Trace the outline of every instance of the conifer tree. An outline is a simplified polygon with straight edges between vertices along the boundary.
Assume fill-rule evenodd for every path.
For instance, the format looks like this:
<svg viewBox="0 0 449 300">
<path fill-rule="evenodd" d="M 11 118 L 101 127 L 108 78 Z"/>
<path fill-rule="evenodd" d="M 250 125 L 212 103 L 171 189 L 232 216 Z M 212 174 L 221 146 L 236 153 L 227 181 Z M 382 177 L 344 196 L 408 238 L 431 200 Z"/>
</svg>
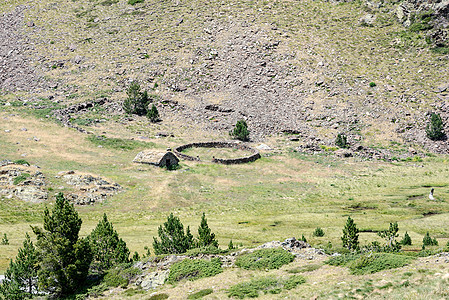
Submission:
<svg viewBox="0 0 449 300">
<path fill-rule="evenodd" d="M 147 116 L 151 122 L 155 122 L 159 120 L 159 113 L 156 106 L 153 103 L 152 106 L 150 110 L 148 111 Z"/>
<path fill-rule="evenodd" d="M 126 113 L 131 114 L 136 114 L 142 116 L 146 115 L 148 111 L 148 105 L 150 102 L 150 98 L 147 91 L 141 92 L 141 88 L 139 83 L 137 81 L 133 81 L 130 85 L 127 90 L 127 94 L 128 98 L 123 102 L 123 107 Z"/>
<path fill-rule="evenodd" d="M 249 133 L 246 121 L 244 120 L 238 120 L 232 132 L 230 133 L 233 137 L 242 141 L 248 141 L 249 139 Z"/>
<path fill-rule="evenodd" d="M 401 240 L 401 244 L 404 245 L 412 245 L 412 241 L 410 236 L 409 236 L 408 232 L 406 232 L 403 239 Z"/>
<path fill-rule="evenodd" d="M 396 237 L 400 236 L 396 233 L 399 231 L 397 222 L 394 223 L 390 223 L 390 226 L 388 230 L 386 230 L 378 232 L 378 235 L 383 238 L 386 239 L 386 243 L 385 250 L 388 252 L 396 252 L 400 250 L 401 249 L 401 245 L 396 241 Z"/>
<path fill-rule="evenodd" d="M 232 250 L 235 249 L 235 245 L 234 247 L 233 243 L 231 239 L 228 245 L 228 250 Z"/>
<path fill-rule="evenodd" d="M 188 226 L 185 234 L 184 231 L 184 227 L 180 220 L 171 213 L 168 217 L 166 222 L 158 228 L 158 233 L 160 241 L 154 237 L 153 245 L 154 251 L 156 255 L 163 254 L 175 254 L 184 253 L 188 250 L 192 248 L 194 244 L 194 240 L 189 228 Z"/>
<path fill-rule="evenodd" d="M 129 258 L 130 252 L 126 244 L 118 235 L 117 231 L 113 229 L 113 225 L 108 220 L 105 213 L 102 220 L 100 220 L 96 227 L 88 237 L 92 251 L 93 257 L 91 268 L 97 271 L 102 272 L 110 268 L 116 264 L 129 262 Z"/>
<path fill-rule="evenodd" d="M 431 139 L 432 140 L 439 140 L 443 139 L 445 135 L 444 136 L 443 127 L 444 127 L 442 119 L 440 115 L 432 112 L 430 121 L 427 125 L 426 130 L 427 137 Z"/>
<path fill-rule="evenodd" d="M 211 233 L 211 229 L 209 227 L 207 223 L 207 219 L 205 218 L 205 214 L 203 211 L 203 213 L 200 225 L 198 228 L 198 247 L 202 247 L 213 246 L 218 248 L 218 242 L 215 237 L 215 233 Z"/>
<path fill-rule="evenodd" d="M 356 225 L 351 217 L 348 217 L 348 219 L 345 226 L 343 230 L 343 235 L 341 238 L 343 243 L 343 247 L 347 248 L 350 250 L 357 250 L 359 249 L 359 245 L 358 236 L 359 231 Z"/>
<path fill-rule="evenodd" d="M 39 263 L 38 254 L 27 233 L 23 243 L 23 247 L 19 249 L 15 261 L 10 261 L 9 267 L 6 271 L 4 280 L 0 285 L 0 293 L 7 299 L 12 300 L 16 300 L 33 297 L 37 290 L 37 272 L 39 268 Z"/>
<path fill-rule="evenodd" d="M 60 193 L 56 197 L 56 202 L 51 214 L 47 208 L 44 211 L 44 229 L 37 227 L 32 227 L 33 231 L 37 236 L 37 241 L 36 246 L 40 259 L 40 268 L 38 272 L 39 289 L 58 296 L 63 296 L 73 293 L 85 280 L 87 276 L 90 263 L 92 258 L 90 245 L 86 239 L 80 239 L 78 235 L 82 222 L 72 204 Z"/>
</svg>

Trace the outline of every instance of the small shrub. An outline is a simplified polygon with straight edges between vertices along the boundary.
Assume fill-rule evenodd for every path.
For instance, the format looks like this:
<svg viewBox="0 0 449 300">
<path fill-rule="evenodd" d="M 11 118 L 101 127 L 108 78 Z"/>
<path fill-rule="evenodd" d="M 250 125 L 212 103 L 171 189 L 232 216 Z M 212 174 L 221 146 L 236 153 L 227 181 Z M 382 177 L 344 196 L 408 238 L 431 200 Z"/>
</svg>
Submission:
<svg viewBox="0 0 449 300">
<path fill-rule="evenodd" d="M 375 273 L 380 271 L 385 270 L 402 267 L 408 264 L 413 258 L 408 256 L 388 253 L 371 253 L 367 254 L 348 254 L 330 258 L 326 263 L 330 265 L 337 266 L 345 266 L 349 268 L 352 274 L 358 275 Z"/>
<path fill-rule="evenodd" d="M 423 246 L 436 246 L 438 245 L 438 241 L 434 238 L 432 239 L 429 233 L 430 232 L 427 232 L 423 239 Z"/>
<path fill-rule="evenodd" d="M 235 245 L 234 247 L 233 243 L 231 239 L 228 245 L 228 250 L 232 250 L 235 249 Z"/>
<path fill-rule="evenodd" d="M 325 234 L 323 230 L 321 229 L 323 228 L 317 227 L 313 233 L 313 236 L 318 237 L 323 237 Z"/>
<path fill-rule="evenodd" d="M 159 113 L 157 108 L 153 103 L 152 106 L 150 110 L 148 111 L 147 116 L 150 121 L 153 122 L 153 123 L 158 121 L 159 119 Z"/>
<path fill-rule="evenodd" d="M 371 87 L 375 87 L 376 85 L 376 83 L 374 82 L 370 82 L 369 85 Z"/>
<path fill-rule="evenodd" d="M 18 159 L 20 160 L 15 160 L 14 163 L 17 164 L 23 165 L 30 166 L 30 163 L 23 159 Z"/>
<path fill-rule="evenodd" d="M 249 139 L 249 132 L 247 128 L 247 124 L 245 120 L 238 120 L 236 124 L 234 129 L 230 134 L 230 135 L 239 140 L 244 141 L 248 141 Z"/>
<path fill-rule="evenodd" d="M 133 5 L 137 4 L 138 3 L 142 3 L 145 1 L 143 0 L 128 0 L 128 4 Z"/>
<path fill-rule="evenodd" d="M 130 279 L 136 275 L 140 274 L 141 270 L 130 266 L 129 264 L 121 264 L 114 268 L 109 270 L 104 277 L 103 280 L 106 285 L 112 287 L 126 287 L 128 284 Z"/>
<path fill-rule="evenodd" d="M 307 240 L 303 234 L 300 240 L 306 243 L 307 243 Z"/>
<path fill-rule="evenodd" d="M 158 294 L 154 295 L 147 299 L 150 300 L 164 300 L 169 298 L 169 295 L 164 293 L 160 294 Z"/>
<path fill-rule="evenodd" d="M 1 241 L 1 245 L 9 245 L 9 241 L 7 237 L 7 235 L 5 232 L 4 234 Z"/>
<path fill-rule="evenodd" d="M 221 267 L 222 264 L 220 258 L 214 258 L 209 261 L 197 259 L 185 259 L 182 261 L 174 264 L 170 269 L 169 278 L 168 276 L 167 282 L 174 283 L 183 279 L 193 280 L 205 277 L 209 277 L 214 276 L 222 272 L 223 270 Z"/>
<path fill-rule="evenodd" d="M 401 244 L 404 245 L 412 245 L 412 241 L 410 235 L 409 237 L 408 232 L 406 232 L 403 239 L 401 240 Z"/>
<path fill-rule="evenodd" d="M 445 136 L 443 129 L 444 125 L 440 115 L 432 112 L 430 121 L 427 125 L 426 130 L 427 137 L 432 140 L 440 140 L 444 138 Z"/>
<path fill-rule="evenodd" d="M 228 297 L 235 297 L 241 299 L 247 297 L 251 298 L 255 298 L 259 296 L 259 292 L 274 294 L 279 294 L 283 290 L 288 290 L 292 289 L 306 281 L 302 276 L 295 275 L 285 279 L 277 279 L 273 277 L 265 277 L 252 280 L 248 282 L 243 282 L 235 285 L 229 288 L 228 293 Z"/>
<path fill-rule="evenodd" d="M 204 289 L 197 292 L 189 295 L 187 298 L 188 299 L 198 299 L 203 298 L 203 297 L 213 293 L 213 290 L 210 288 L 206 289 Z"/>
<path fill-rule="evenodd" d="M 348 148 L 347 137 L 343 134 L 341 134 L 339 133 L 336 138 L 335 143 L 338 147 L 343 148 Z"/>
<path fill-rule="evenodd" d="M 135 261 L 140 261 L 140 256 L 138 252 L 136 251 L 135 251 L 132 257 L 132 261 L 137 262 Z"/>
<path fill-rule="evenodd" d="M 13 183 L 15 185 L 19 184 L 24 181 L 31 176 L 31 175 L 27 173 L 23 173 L 14 178 Z"/>
<path fill-rule="evenodd" d="M 278 269 L 284 265 L 289 263 L 294 260 L 294 255 L 283 249 L 263 249 L 257 250 L 251 253 L 241 255 L 237 259 L 235 263 L 238 267 L 245 269 Z"/>
</svg>

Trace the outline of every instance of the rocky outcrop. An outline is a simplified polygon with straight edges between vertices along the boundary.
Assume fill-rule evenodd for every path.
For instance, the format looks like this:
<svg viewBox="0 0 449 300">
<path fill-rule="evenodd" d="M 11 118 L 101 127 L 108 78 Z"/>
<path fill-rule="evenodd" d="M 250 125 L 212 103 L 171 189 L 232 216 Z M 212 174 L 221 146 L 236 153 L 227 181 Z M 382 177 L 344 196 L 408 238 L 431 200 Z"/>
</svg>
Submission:
<svg viewBox="0 0 449 300">
<path fill-rule="evenodd" d="M 448 35 L 449 29 L 449 1 L 445 0 L 432 0 L 428 1 L 414 0 L 407 0 L 400 3 L 397 8 L 396 14 L 399 20 L 407 27 L 415 26 L 417 30 L 422 29 L 428 29 L 427 37 L 431 40 L 434 46 L 444 47 L 449 45 Z"/>
<path fill-rule="evenodd" d="M 15 197 L 24 201 L 34 203 L 38 203 L 48 199 L 48 193 L 46 190 L 46 182 L 45 177 L 40 171 L 38 166 L 33 166 L 18 164 L 8 161 L 2 161 L 0 164 L 0 194 L 6 195 L 7 198 Z"/>
<path fill-rule="evenodd" d="M 62 178 L 66 183 L 74 187 L 75 191 L 67 194 L 66 197 L 75 204 L 80 205 L 88 205 L 104 201 L 109 197 L 121 191 L 122 187 L 118 184 L 107 180 L 101 177 L 95 176 L 91 174 L 86 174 L 73 171 L 59 172 L 57 177 Z"/>
</svg>

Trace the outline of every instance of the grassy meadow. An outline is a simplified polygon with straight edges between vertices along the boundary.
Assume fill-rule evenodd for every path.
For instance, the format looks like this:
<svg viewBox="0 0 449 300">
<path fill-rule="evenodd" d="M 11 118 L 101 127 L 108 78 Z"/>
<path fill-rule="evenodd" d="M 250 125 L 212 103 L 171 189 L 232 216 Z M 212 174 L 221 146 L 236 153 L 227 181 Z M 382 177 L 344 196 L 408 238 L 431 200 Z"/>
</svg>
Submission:
<svg viewBox="0 0 449 300">
<path fill-rule="evenodd" d="M 225 247 L 231 238 L 234 243 L 249 246 L 257 245 L 271 240 L 280 240 L 294 236 L 298 238 L 303 234 L 313 246 L 326 245 L 330 242 L 337 248 L 340 244 L 341 231 L 348 216 L 352 217 L 362 231 L 360 238 L 362 244 L 379 239 L 374 231 L 387 229 L 390 222 L 398 222 L 401 237 L 407 230 L 415 245 L 411 247 L 419 250 L 423 236 L 427 231 L 444 246 L 449 237 L 447 225 L 449 190 L 447 179 L 449 163 L 446 157 L 435 156 L 425 157 L 416 161 L 385 162 L 381 161 L 362 161 L 356 158 L 340 159 L 329 154 L 307 155 L 295 152 L 283 142 L 284 136 L 277 137 L 279 148 L 274 153 L 266 152 L 260 160 L 244 165 L 224 165 L 182 161 L 180 169 L 173 171 L 132 163 L 133 156 L 145 146 L 145 142 L 134 142 L 131 151 L 96 145 L 89 136 L 47 121 L 40 121 L 19 112 L 15 114 L 2 113 L 0 117 L 8 122 L 0 123 L 0 140 L 3 158 L 14 160 L 24 158 L 31 163 L 40 166 L 53 190 L 50 194 L 68 190 L 61 180 L 55 177 L 59 171 L 77 170 L 103 176 L 124 186 L 124 191 L 101 203 L 90 206 L 77 206 L 83 220 L 82 235 L 88 234 L 105 212 L 131 250 L 143 253 L 144 246 L 150 246 L 159 226 L 170 212 L 180 217 L 184 225 L 190 225 L 194 233 L 199 224 L 201 213 L 205 212 L 210 226 L 217 235 L 221 245 Z M 44 205 L 51 207 L 54 198 L 50 197 L 48 203 L 33 204 L 2 198 L 0 213 L 0 234 L 7 233 L 11 245 L 3 246 L 0 252 L 0 270 L 5 270 L 9 261 L 21 245 L 25 232 L 30 232 L 29 225 L 41 224 Z M 149 148 L 164 147 L 172 142 L 159 139 L 153 139 L 147 143 Z M 322 227 L 325 233 L 325 237 L 312 237 L 315 227 Z M 431 187 L 435 188 L 436 201 L 429 201 L 428 196 Z M 39 142 L 33 141 L 32 136 L 39 136 Z M 28 131 L 20 131 L 24 126 Z"/>
</svg>

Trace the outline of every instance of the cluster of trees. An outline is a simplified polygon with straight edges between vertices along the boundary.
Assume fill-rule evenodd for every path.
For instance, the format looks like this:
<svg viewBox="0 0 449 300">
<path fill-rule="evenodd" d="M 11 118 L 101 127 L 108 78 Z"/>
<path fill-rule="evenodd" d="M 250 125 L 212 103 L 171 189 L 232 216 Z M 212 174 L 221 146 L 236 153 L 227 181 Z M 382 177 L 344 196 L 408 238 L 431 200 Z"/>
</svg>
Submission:
<svg viewBox="0 0 449 300">
<path fill-rule="evenodd" d="M 389 229 L 377 232 L 381 238 L 385 239 L 385 245 L 381 246 L 379 242 L 375 241 L 370 244 L 367 248 L 378 251 L 389 252 L 398 252 L 402 247 L 402 245 L 412 245 L 412 240 L 407 231 L 402 240 L 397 242 L 396 238 L 400 237 L 398 233 L 399 229 L 397 222 L 389 224 Z M 356 225 L 354 221 L 351 217 L 348 217 L 347 221 L 343 230 L 343 234 L 341 238 L 343 243 L 343 247 L 349 250 L 354 251 L 360 251 L 359 239 L 359 230 Z M 435 238 L 432 239 L 428 231 L 423 239 L 422 244 L 422 249 L 425 249 L 425 246 L 434 246 L 439 244 Z"/>
<path fill-rule="evenodd" d="M 89 271 L 99 274 L 103 273 L 116 264 L 129 262 L 129 249 L 108 220 L 106 214 L 87 238 L 80 238 L 79 233 L 82 221 L 72 204 L 60 192 L 56 197 L 56 204 L 51 212 L 46 208 L 44 212 L 43 228 L 37 227 L 31 227 L 37 238 L 35 246 L 27 233 L 23 245 L 19 250 L 15 260 L 11 260 L 5 275 L 5 279 L 0 286 L 0 293 L 7 299 L 13 300 L 18 299 L 30 298 L 37 294 L 42 292 L 60 297 L 74 293 L 86 279 Z"/>
<path fill-rule="evenodd" d="M 127 114 L 136 114 L 140 116 L 147 116 L 151 122 L 157 122 L 159 119 L 159 113 L 156 106 L 152 102 L 157 96 L 153 95 L 149 95 L 146 90 L 142 92 L 140 85 L 137 81 L 133 81 L 130 85 L 127 90 L 127 94 L 128 98 L 123 102 L 123 108 Z M 151 108 L 148 107 L 152 103 Z"/>
<path fill-rule="evenodd" d="M 140 259 L 137 251 L 130 261 L 130 252 L 125 242 L 119 236 L 105 214 L 96 227 L 86 238 L 79 238 L 82 221 L 74 207 L 60 192 L 56 197 L 55 205 L 51 212 L 46 208 L 44 212 L 43 228 L 37 227 L 31 227 L 37 239 L 35 245 L 27 233 L 22 247 L 18 250 L 15 260 L 11 260 L 3 281 L 0 285 L 0 299 L 4 298 L 10 300 L 30 298 L 40 293 L 44 293 L 57 297 L 63 297 L 74 293 L 83 286 L 88 274 L 103 276 L 107 271 L 119 264 L 126 263 Z M 170 214 L 164 224 L 160 226 L 158 230 L 159 240 L 155 238 L 153 245 L 155 254 L 172 254 L 183 253 L 192 248 L 211 247 L 218 248 L 218 242 L 214 234 L 209 227 L 204 212 L 198 230 L 198 237 L 194 238 L 188 226 L 185 232 L 184 227 L 179 218 Z M 147 247 L 146 256 L 151 254 Z M 234 248 L 231 240 L 230 247 Z"/>
</svg>

